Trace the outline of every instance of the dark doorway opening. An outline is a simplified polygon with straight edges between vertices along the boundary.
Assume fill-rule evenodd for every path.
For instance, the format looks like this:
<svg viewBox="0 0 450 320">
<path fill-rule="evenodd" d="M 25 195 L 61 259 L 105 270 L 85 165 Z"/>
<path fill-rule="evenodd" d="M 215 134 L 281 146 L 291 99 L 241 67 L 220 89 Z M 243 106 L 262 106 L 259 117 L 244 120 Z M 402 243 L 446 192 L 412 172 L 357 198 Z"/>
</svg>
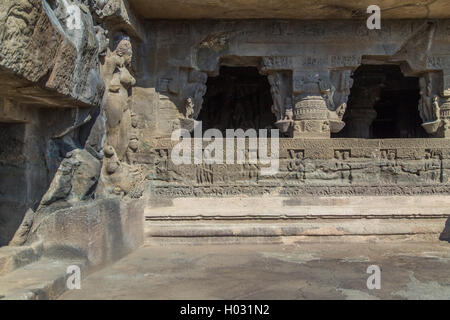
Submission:
<svg viewBox="0 0 450 320">
<path fill-rule="evenodd" d="M 276 116 L 270 111 L 273 104 L 270 88 L 270 85 L 266 76 L 261 75 L 256 67 L 230 67 L 222 66 L 218 76 L 208 78 L 207 85 L 207 91 L 205 95 L 202 109 L 197 120 L 203 121 L 203 131 L 212 128 L 219 129 L 224 135 L 226 129 L 241 129 L 245 130 L 250 129 L 272 129 L 276 120 Z"/>
<path fill-rule="evenodd" d="M 375 139 L 396 138 L 423 138 L 429 136 L 422 127 L 418 108 L 420 97 L 419 78 L 413 77 L 405 77 L 398 65 L 363 65 L 356 70 L 353 76 L 354 82 L 349 98 L 347 111 L 343 119 L 347 126 L 335 137 L 354 138 L 371 138 Z"/>
<path fill-rule="evenodd" d="M 0 247 L 8 245 L 22 221 L 28 207 L 27 203 L 28 197 L 27 179 L 29 178 L 27 174 L 27 168 L 30 164 L 26 160 L 24 152 L 25 144 L 25 124 L 17 123 L 0 123 L 0 219 Z"/>
</svg>

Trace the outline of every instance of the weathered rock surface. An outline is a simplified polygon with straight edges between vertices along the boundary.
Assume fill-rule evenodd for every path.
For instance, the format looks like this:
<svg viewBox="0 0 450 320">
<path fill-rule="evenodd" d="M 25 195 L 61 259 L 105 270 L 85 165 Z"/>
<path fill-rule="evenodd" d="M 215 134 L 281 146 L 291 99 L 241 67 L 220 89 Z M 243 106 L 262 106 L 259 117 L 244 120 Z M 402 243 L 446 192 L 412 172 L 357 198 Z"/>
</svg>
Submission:
<svg viewBox="0 0 450 320">
<path fill-rule="evenodd" d="M 143 211 L 142 204 L 138 201 L 125 202 L 118 198 L 83 203 L 70 207 L 55 207 L 45 210 L 35 219 L 28 238 L 29 243 L 40 239 L 44 240 L 44 251 L 47 256 L 63 258 L 85 258 L 90 266 L 99 266 L 116 260 L 143 244 Z"/>
<path fill-rule="evenodd" d="M 171 0 L 129 0 L 133 8 L 147 19 L 268 19 L 272 18 L 289 19 L 348 19 L 366 16 L 365 12 L 368 6 L 375 4 L 381 6 L 383 18 L 387 19 L 404 18 L 450 18 L 450 4 L 445 0 L 430 1 L 396 0 L 379 0 L 375 2 L 370 0 L 351 0 L 347 1 L 337 0 L 282 0 L 278 1 L 266 0 L 233 0 L 229 1 L 211 0 L 207 1 L 201 0 L 189 0 L 185 1 Z"/>
<path fill-rule="evenodd" d="M 80 2 L 68 2 L 64 0 L 52 1 L 23 0 L 19 1 L 0 1 L 0 76 L 4 85 L 0 91 L 0 95 L 7 95 L 13 99 L 20 99 L 22 103 L 26 103 L 48 107 L 52 106 L 56 107 L 91 106 L 100 104 L 104 88 L 103 82 L 99 74 L 98 47 L 95 36 L 93 21 L 88 8 Z M 51 94 L 41 89 L 48 89 L 55 92 Z"/>
<path fill-rule="evenodd" d="M 49 1 L 23 0 L 21 1 L 0 1 L 0 78 L 5 84 L 0 90 L 0 172 L 3 178 L 0 188 L 0 245 L 8 243 L 16 231 L 12 245 L 20 245 L 26 242 L 31 227 L 55 208 L 65 208 L 70 211 L 70 207 L 94 199 L 102 168 L 102 151 L 107 133 L 107 128 L 111 128 L 112 118 L 108 119 L 102 107 L 105 85 L 101 68 L 103 58 L 109 50 L 109 32 L 113 39 L 125 29 L 135 36 L 139 36 L 134 25 L 137 21 L 124 1 L 109 2 L 106 6 L 100 2 L 63 0 Z M 117 103 L 126 105 L 128 97 L 128 85 L 121 94 L 125 97 Z M 123 121 L 122 133 L 127 133 L 131 120 Z M 132 60 L 130 56 L 120 67 L 126 70 Z M 128 148 L 129 139 L 125 135 L 122 144 L 124 149 Z M 110 73 L 114 73 L 115 64 Z"/>
<path fill-rule="evenodd" d="M 316 236 L 420 234 L 448 239 L 448 204 L 440 204 L 438 208 L 423 203 L 443 200 L 434 195 L 450 193 L 450 18 L 450 6 L 443 0 L 424 2 L 380 0 L 383 21 L 381 30 L 368 30 L 365 20 L 368 1 L 234 1 L 53 0 L 0 1 L 0 140 L 0 246 L 10 243 L 11 248 L 0 253 L 0 273 L 15 272 L 18 277 L 27 270 L 14 270 L 43 256 L 86 262 L 88 266 L 100 266 L 119 258 L 144 243 L 144 224 L 150 237 L 205 237 Z M 265 163 L 192 163 L 176 164 L 171 157 L 178 141 L 169 138 L 176 128 L 191 130 L 202 121 L 222 132 L 226 129 L 281 129 L 282 139 L 270 139 L 279 169 L 271 175 L 262 174 Z M 48 277 L 43 286 L 33 280 L 24 283 L 30 291 L 19 290 L 9 276 L 7 285 L 16 290 L 12 297 L 50 298 L 61 292 L 62 263 L 47 267 L 57 274 L 56 280 Z M 294 204 L 319 195 L 360 196 L 370 205 L 321 210 Z M 419 207 L 390 201 L 392 207 L 370 206 L 385 201 L 379 195 L 428 196 Z M 142 199 L 150 195 L 163 203 L 182 203 L 172 208 L 151 207 L 144 223 Z M 388 127 L 389 135 L 374 135 L 374 122 Z M 241 198 L 251 196 L 244 209 L 233 206 Z M 377 105 L 385 93 L 395 102 Z M 46 264 L 38 262 L 28 269 L 42 271 Z M 377 117 L 388 105 L 395 113 Z M 264 202 L 258 196 L 276 195 Z M 201 150 L 211 150 L 205 142 Z M 241 151 L 233 147 L 232 156 Z M 256 150 L 241 150 L 246 155 Z"/>
<path fill-rule="evenodd" d="M 41 201 L 42 205 L 48 205 L 59 200 L 63 200 L 75 203 L 85 200 L 96 191 L 94 187 L 98 181 L 100 174 L 101 162 L 85 150 L 76 149 L 68 153 L 65 158 L 61 163 L 51 185 Z"/>
</svg>

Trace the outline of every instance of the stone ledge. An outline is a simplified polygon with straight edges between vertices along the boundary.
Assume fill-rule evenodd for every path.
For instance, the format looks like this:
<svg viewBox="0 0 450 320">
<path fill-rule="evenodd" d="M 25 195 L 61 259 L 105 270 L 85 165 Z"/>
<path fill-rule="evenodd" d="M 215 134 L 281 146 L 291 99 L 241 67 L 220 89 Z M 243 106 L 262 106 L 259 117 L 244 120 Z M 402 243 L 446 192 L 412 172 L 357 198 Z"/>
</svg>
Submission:
<svg viewBox="0 0 450 320">
<path fill-rule="evenodd" d="M 284 1 L 260 0 L 256 1 L 240 0 L 223 1 L 215 0 L 190 0 L 186 1 L 172 0 L 129 0 L 134 10 L 146 19 L 268 19 L 272 18 L 283 19 L 347 19 L 367 17 L 366 12 L 368 6 L 374 4 L 373 1 L 363 0 L 338 1 L 330 0 L 314 1 L 301 0 L 293 1 Z M 431 1 L 431 3 L 408 0 L 379 0 L 375 3 L 381 7 L 383 18 L 389 19 L 398 18 L 442 18 L 449 17 L 450 5 L 444 0 Z"/>
<path fill-rule="evenodd" d="M 151 199 L 144 213 L 147 220 L 191 220 L 214 219 L 218 220 L 237 219 L 282 219 L 350 218 L 450 218 L 450 196 L 384 196 L 380 197 L 370 196 L 338 197 L 302 197 L 298 198 L 269 196 L 263 197 L 193 198 Z"/>
<path fill-rule="evenodd" d="M 438 219 L 416 219 L 412 220 L 402 219 L 373 219 L 369 220 L 359 219 L 324 220 L 310 221 L 297 221 L 285 222 L 281 221 L 264 223 L 248 221 L 240 223 L 236 221 L 228 222 L 198 222 L 194 224 L 185 221 L 177 223 L 146 221 L 145 234 L 147 239 L 153 237 L 184 237 L 188 238 L 203 237 L 283 237 L 306 236 L 310 237 L 325 236 L 357 236 L 400 235 L 423 235 L 427 234 L 434 235 L 437 240 L 440 234 L 445 230 L 447 219 L 442 218 Z"/>
</svg>

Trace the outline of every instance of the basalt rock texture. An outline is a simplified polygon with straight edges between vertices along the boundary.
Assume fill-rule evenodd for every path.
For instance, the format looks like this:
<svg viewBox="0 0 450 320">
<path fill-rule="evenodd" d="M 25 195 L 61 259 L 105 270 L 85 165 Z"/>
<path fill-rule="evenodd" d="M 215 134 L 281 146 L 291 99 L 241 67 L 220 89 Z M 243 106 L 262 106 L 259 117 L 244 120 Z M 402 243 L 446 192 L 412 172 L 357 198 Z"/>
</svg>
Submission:
<svg viewBox="0 0 450 320">
<path fill-rule="evenodd" d="M 450 7 L 447 1 L 379 1 L 383 20 L 380 30 L 368 30 L 366 22 L 368 1 L 256 1 L 24 0 L 16 1 L 0 0 L 0 139 L 0 245 L 24 246 L 42 243 L 42 254 L 84 259 L 90 265 L 101 265 L 116 259 L 137 247 L 144 241 L 144 211 L 149 197 L 168 203 L 174 198 L 274 196 L 294 201 L 309 196 L 439 195 L 450 192 Z M 171 157 L 179 141 L 170 137 L 179 129 L 188 137 L 200 127 L 200 121 L 219 136 L 229 130 L 271 129 L 270 150 L 276 152 L 277 171 L 269 175 L 263 174 L 262 151 L 245 141 L 244 148 L 232 146 L 230 155 L 257 155 L 256 163 L 197 163 L 198 155 L 190 149 L 181 166 Z M 212 150 L 207 141 L 191 143 L 203 155 Z M 213 153 L 228 155 L 225 145 Z M 440 225 L 446 216 L 438 216 Z"/>
<path fill-rule="evenodd" d="M 96 41 L 92 17 L 88 8 L 84 5 L 79 6 L 66 1 L 52 1 L 23 0 L 19 1 L 0 1 L 0 62 L 2 82 L 6 84 L 1 88 L 1 94 L 13 99 L 21 99 L 22 103 L 44 106 L 66 107 L 99 105 L 102 97 L 104 85 L 99 72 L 98 47 Z M 41 88 L 50 89 L 58 94 L 49 94 Z"/>
<path fill-rule="evenodd" d="M 135 198 L 140 198 L 139 186 L 127 173 L 134 170 L 123 161 L 130 138 L 128 133 L 131 129 L 131 116 L 128 105 L 135 79 L 132 75 L 132 50 L 131 37 L 139 39 L 138 23 L 125 1 L 87 1 L 57 0 L 47 1 L 24 0 L 20 1 L 0 1 L 0 77 L 4 84 L 0 90 L 0 173 L 2 177 L 0 185 L 0 245 L 19 246 L 42 242 L 44 254 L 73 255 L 86 259 L 89 265 L 99 265 L 118 258 L 141 244 L 143 211 L 136 205 L 129 205 L 125 195 L 131 192 Z M 104 170 L 104 146 L 121 155 L 116 164 L 120 167 L 112 182 L 101 175 L 106 170 L 111 174 L 111 164 Z"/>
</svg>

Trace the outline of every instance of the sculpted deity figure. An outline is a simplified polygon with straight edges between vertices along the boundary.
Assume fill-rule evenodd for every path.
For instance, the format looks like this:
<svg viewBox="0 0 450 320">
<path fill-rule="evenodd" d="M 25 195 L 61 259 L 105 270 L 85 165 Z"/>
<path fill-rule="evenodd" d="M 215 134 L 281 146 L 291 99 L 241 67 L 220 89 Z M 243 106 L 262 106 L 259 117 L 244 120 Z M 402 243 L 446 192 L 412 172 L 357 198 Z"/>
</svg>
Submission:
<svg viewBox="0 0 450 320">
<path fill-rule="evenodd" d="M 432 84 L 430 79 L 422 78 L 420 80 L 420 89 L 421 99 L 419 105 L 419 109 L 420 115 L 424 123 L 439 120 L 439 109 L 438 100 L 437 96 L 433 96 L 432 89 Z"/>
<path fill-rule="evenodd" d="M 433 99 L 433 111 L 434 119 L 439 120 L 440 118 L 440 112 L 439 99 L 436 95 Z"/>
<path fill-rule="evenodd" d="M 104 79 L 107 86 L 107 89 L 104 100 L 104 108 L 107 121 L 107 137 L 109 145 L 114 148 L 119 159 L 123 160 L 125 154 L 129 143 L 129 133 L 131 126 L 131 113 L 129 107 L 129 97 L 131 93 L 131 88 L 135 85 L 136 81 L 127 68 L 130 66 L 132 57 L 132 47 L 129 36 L 121 35 L 116 42 L 114 51 L 107 54 L 103 68 Z"/>
<path fill-rule="evenodd" d="M 283 104 L 283 98 L 281 90 L 282 90 L 282 82 L 281 75 L 278 73 L 273 73 L 275 74 L 270 74 L 268 77 L 269 82 L 271 86 L 271 92 L 273 101 L 272 112 L 276 115 L 277 119 L 277 120 L 281 120 L 281 115 L 283 114 L 282 110 Z"/>
<path fill-rule="evenodd" d="M 347 108 L 347 103 L 343 102 L 345 103 L 343 103 L 339 106 L 338 107 L 336 110 L 336 115 L 337 113 L 338 118 L 342 120 L 343 117 Z"/>
</svg>

